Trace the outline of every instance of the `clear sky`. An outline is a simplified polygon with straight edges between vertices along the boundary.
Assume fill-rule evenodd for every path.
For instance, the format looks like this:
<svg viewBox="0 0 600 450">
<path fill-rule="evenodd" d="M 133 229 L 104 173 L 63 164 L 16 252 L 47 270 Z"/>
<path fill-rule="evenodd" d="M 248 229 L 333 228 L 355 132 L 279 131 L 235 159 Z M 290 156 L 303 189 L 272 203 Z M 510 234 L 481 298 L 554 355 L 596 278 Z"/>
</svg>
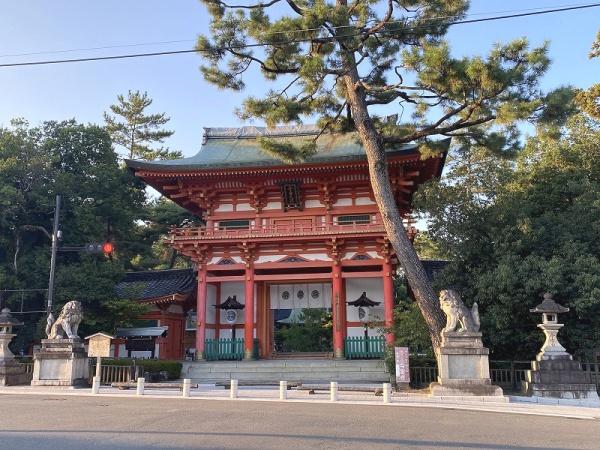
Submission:
<svg viewBox="0 0 600 450">
<path fill-rule="evenodd" d="M 35 125 L 42 121 L 74 118 L 82 122 L 102 123 L 102 114 L 120 93 L 126 93 L 128 89 L 146 91 L 154 100 L 153 111 L 168 113 L 172 119 L 169 126 L 176 132 L 166 145 L 187 155 L 196 153 L 201 143 L 202 127 L 243 125 L 233 112 L 247 94 L 261 94 L 267 82 L 251 74 L 246 81 L 248 89 L 242 94 L 222 91 L 204 82 L 198 68 L 201 59 L 195 54 L 44 66 L 0 68 L 0 126 L 7 125 L 12 118 L 23 117 Z M 191 48 L 198 33 L 207 33 L 208 17 L 203 5 L 197 0 L 108 0 L 97 1 L 64 0 L 0 0 L 0 63 L 48 59 L 56 59 Z M 554 63 L 543 81 L 543 88 L 547 90 L 566 84 L 584 88 L 600 80 L 600 62 L 588 60 L 587 55 L 600 25 L 600 8 L 478 24 L 462 25 L 452 27 L 448 37 L 456 56 L 485 54 L 495 42 L 504 42 L 526 35 L 535 46 L 550 40 L 550 55 Z M 470 13 L 476 19 L 480 14 L 588 3 L 584 0 L 472 0 Z M 182 41 L 159 45 L 136 46 L 101 50 L 19 56 L 5 56 L 16 54 L 145 43 L 160 41 Z"/>
</svg>

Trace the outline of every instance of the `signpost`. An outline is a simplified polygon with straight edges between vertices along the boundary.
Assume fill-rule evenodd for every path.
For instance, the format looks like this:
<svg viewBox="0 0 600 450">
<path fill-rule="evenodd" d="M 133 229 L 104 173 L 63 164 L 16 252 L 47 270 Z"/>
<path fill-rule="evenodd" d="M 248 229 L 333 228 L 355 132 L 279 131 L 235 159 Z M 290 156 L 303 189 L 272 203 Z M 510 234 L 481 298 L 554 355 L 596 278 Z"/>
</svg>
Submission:
<svg viewBox="0 0 600 450">
<path fill-rule="evenodd" d="M 407 388 L 410 382 L 409 353 L 408 347 L 394 347 L 395 361 L 396 382 L 398 389 Z"/>
<path fill-rule="evenodd" d="M 88 357 L 96 357 L 96 373 L 93 381 L 93 385 L 92 389 L 93 393 L 98 393 L 101 379 L 101 357 L 110 357 L 110 348 L 111 342 L 114 338 L 114 337 L 104 333 L 96 333 L 85 338 L 88 342 Z"/>
</svg>

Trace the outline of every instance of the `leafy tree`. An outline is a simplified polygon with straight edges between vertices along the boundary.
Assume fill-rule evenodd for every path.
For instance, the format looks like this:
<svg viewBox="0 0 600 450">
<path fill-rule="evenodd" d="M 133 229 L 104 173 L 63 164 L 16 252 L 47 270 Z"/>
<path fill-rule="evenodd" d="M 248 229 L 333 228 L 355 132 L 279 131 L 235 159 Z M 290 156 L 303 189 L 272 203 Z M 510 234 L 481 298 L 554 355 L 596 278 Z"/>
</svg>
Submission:
<svg viewBox="0 0 600 450">
<path fill-rule="evenodd" d="M 118 324 L 126 324 L 141 312 L 139 306 L 114 298 L 113 286 L 124 274 L 136 252 L 131 243 L 135 235 L 136 221 L 145 200 L 144 187 L 138 180 L 118 164 L 108 133 L 102 127 L 79 124 L 72 120 L 61 122 L 45 122 L 39 127 L 31 127 L 24 121 L 18 120 L 9 128 L 0 129 L 0 263 L 0 289 L 45 288 L 48 282 L 50 251 L 50 233 L 56 194 L 62 194 L 61 227 L 63 234 L 62 246 L 79 246 L 92 242 L 102 242 L 107 236 L 107 224 L 110 223 L 110 232 L 117 249 L 112 262 L 103 256 L 72 252 L 59 252 L 56 279 L 55 310 L 59 309 L 64 303 L 75 298 L 83 302 L 85 317 L 82 333 L 101 330 L 110 331 Z M 24 310 L 45 310 L 44 292 L 26 292 Z M 33 337 L 36 332 L 35 323 L 41 318 L 36 313 L 24 316 L 28 326 L 19 335 Z M 4 299 L 13 310 L 19 306 L 20 297 L 12 295 Z"/>
<path fill-rule="evenodd" d="M 444 322 L 436 296 L 403 227 L 400 213 L 395 202 L 385 162 L 385 147 L 417 142 L 431 154 L 439 150 L 435 136 L 468 138 L 486 146 L 504 146 L 506 141 L 498 138 L 498 131 L 534 114 L 541 106 L 537 84 L 549 64 L 545 47 L 530 49 L 525 38 L 494 47 L 487 57 L 455 58 L 443 38 L 449 26 L 464 16 L 468 7 L 467 0 L 421 0 L 356 1 L 339 0 L 331 4 L 320 0 L 273 0 L 267 3 L 232 5 L 220 0 L 203 0 L 211 15 L 211 37 L 199 37 L 197 49 L 207 63 L 202 68 L 205 79 L 221 88 L 241 90 L 245 87 L 243 76 L 252 67 L 258 67 L 265 78 L 273 82 L 273 88 L 262 98 L 250 97 L 244 103 L 238 115 L 245 119 L 260 119 L 271 125 L 317 118 L 324 131 L 355 130 L 366 152 L 373 190 L 387 232 L 426 321 L 435 347 L 439 346 L 439 334 Z M 296 159 L 290 144 L 264 140 L 260 143 L 272 154 L 280 153 L 285 161 L 295 161 L 315 150 L 314 141 L 297 148 Z M 385 120 L 378 116 L 386 105 L 396 105 L 396 111 L 412 116 L 408 122 L 399 125 L 393 118 Z"/>
<path fill-rule="evenodd" d="M 109 106 L 114 116 L 105 112 L 104 117 L 107 129 L 114 143 L 123 147 L 127 152 L 129 159 L 137 158 L 150 160 L 157 159 L 177 159 L 183 155 L 178 151 L 171 151 L 165 148 L 152 149 L 150 145 L 156 143 L 161 143 L 167 138 L 172 136 L 174 132 L 161 128 L 171 119 L 164 113 L 146 114 L 146 110 L 154 101 L 148 97 L 147 92 L 142 93 L 129 90 L 126 99 L 122 94 L 117 97 L 119 103 Z"/>
<path fill-rule="evenodd" d="M 437 186 L 430 185 L 420 194 L 420 207 L 431 215 L 429 231 L 441 247 L 449 250 L 452 262 L 441 275 L 440 283 L 457 287 L 467 303 L 477 301 L 480 307 L 484 336 L 495 358 L 531 358 L 540 347 L 542 336 L 536 326 L 540 318 L 528 311 L 541 301 L 540 294 L 546 291 L 554 293 L 558 301 L 572 310 L 564 316 L 566 326 L 561 335 L 568 349 L 582 357 L 591 358 L 592 350 L 600 346 L 600 248 L 597 237 L 600 226 L 600 172 L 596 163 L 600 147 L 600 125 L 588 116 L 578 114 L 569 119 L 560 136 L 541 134 L 529 139 L 512 164 L 502 164 L 502 160 L 479 168 L 477 175 L 482 180 L 495 180 L 478 192 L 486 202 L 476 205 L 477 197 L 467 197 L 463 191 L 456 192 L 452 179 Z M 467 231 L 461 233 L 460 226 L 467 226 Z"/>
<path fill-rule="evenodd" d="M 600 82 L 591 86 L 588 90 L 580 91 L 577 96 L 577 100 L 582 109 L 588 114 L 598 120 L 600 120 Z M 590 54 L 590 58 L 595 58 L 600 57 L 600 33 L 599 31 L 597 38 L 592 47 Z"/>
</svg>

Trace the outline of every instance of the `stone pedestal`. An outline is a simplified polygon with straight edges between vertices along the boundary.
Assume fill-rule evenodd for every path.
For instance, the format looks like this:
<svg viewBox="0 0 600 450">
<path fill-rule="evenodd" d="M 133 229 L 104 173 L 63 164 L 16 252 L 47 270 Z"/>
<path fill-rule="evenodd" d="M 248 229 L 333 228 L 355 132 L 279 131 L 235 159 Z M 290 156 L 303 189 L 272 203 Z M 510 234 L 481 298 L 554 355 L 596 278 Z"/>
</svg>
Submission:
<svg viewBox="0 0 600 450">
<path fill-rule="evenodd" d="M 589 377 L 589 373 L 583 372 L 580 362 L 572 360 L 570 354 L 565 357 L 532 361 L 532 369 L 526 372 L 526 381 L 521 382 L 523 389 L 527 395 L 565 399 L 574 399 L 594 401 L 599 401 L 596 385 L 592 383 Z"/>
<path fill-rule="evenodd" d="M 32 378 L 31 373 L 26 373 L 26 367 L 14 360 L 6 361 L 0 361 L 0 386 L 7 386 L 29 384 Z"/>
<path fill-rule="evenodd" d="M 45 339 L 41 341 L 42 347 L 39 351 L 34 354 L 34 368 L 32 386 L 79 386 L 87 385 L 89 370 L 88 360 L 82 339 L 77 338 L 72 339 Z"/>
<path fill-rule="evenodd" d="M 430 384 L 430 394 L 434 396 L 502 396 L 503 392 L 500 387 L 492 385 L 489 372 L 489 362 L 488 358 L 489 350 L 482 345 L 482 332 L 464 331 L 453 332 L 442 332 L 442 344 L 438 358 L 438 381 Z"/>
</svg>

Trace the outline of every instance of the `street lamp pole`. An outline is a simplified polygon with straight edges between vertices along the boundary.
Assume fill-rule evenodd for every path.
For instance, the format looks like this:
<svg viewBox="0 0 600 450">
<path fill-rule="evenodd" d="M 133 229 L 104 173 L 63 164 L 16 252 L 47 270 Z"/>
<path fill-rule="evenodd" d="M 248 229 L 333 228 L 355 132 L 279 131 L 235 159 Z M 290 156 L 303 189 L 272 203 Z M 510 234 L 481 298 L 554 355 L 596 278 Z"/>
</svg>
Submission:
<svg viewBox="0 0 600 450">
<path fill-rule="evenodd" d="M 59 223 L 61 200 L 61 195 L 56 195 L 56 204 L 55 208 L 52 238 L 51 258 L 48 290 L 47 305 L 47 309 L 48 319 L 51 319 L 53 300 L 54 285 L 55 275 L 56 261 L 59 237 Z"/>
</svg>

